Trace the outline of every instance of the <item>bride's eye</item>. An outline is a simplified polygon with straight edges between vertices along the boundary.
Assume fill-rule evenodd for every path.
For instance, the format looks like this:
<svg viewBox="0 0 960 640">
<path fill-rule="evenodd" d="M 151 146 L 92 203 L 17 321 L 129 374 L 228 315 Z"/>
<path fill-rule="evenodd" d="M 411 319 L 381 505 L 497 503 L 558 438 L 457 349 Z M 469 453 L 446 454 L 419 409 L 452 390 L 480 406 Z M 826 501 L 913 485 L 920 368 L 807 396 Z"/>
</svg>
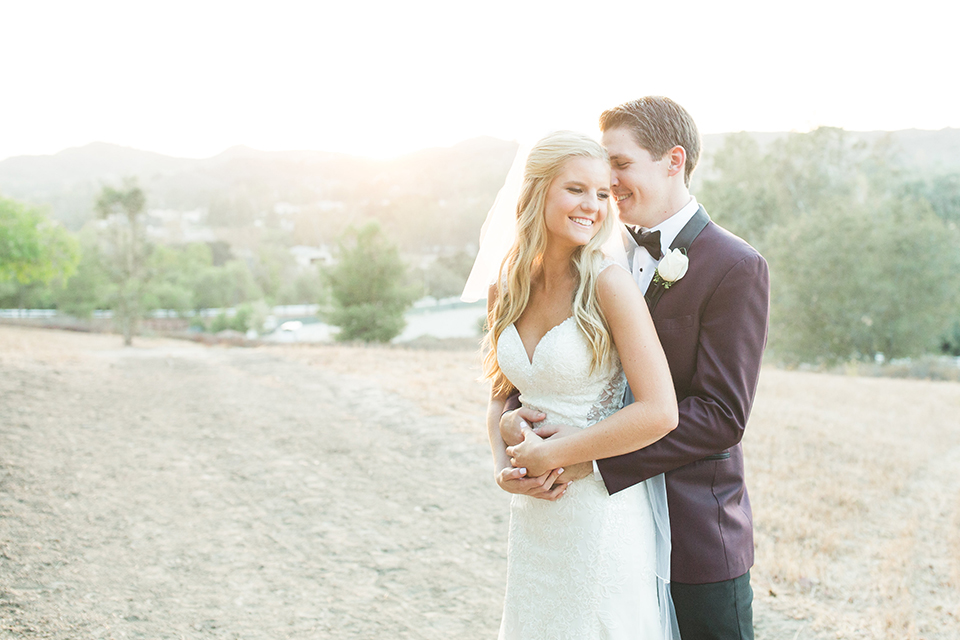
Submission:
<svg viewBox="0 0 960 640">
<path fill-rule="evenodd" d="M 598 198 L 602 200 L 604 200 L 609 199 L 610 195 L 610 194 L 605 192 L 601 192 L 599 193 L 598 194 Z"/>
<path fill-rule="evenodd" d="M 578 194 L 582 193 L 582 189 L 575 187 L 569 187 L 568 189 L 571 193 Z"/>
</svg>

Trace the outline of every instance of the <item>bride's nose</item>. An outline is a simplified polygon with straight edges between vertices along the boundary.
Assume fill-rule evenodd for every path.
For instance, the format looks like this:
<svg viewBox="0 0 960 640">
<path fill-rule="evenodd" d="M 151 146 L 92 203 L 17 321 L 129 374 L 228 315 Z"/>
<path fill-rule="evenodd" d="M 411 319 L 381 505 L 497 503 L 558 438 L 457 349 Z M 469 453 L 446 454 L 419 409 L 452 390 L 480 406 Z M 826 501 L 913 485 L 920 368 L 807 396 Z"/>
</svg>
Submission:
<svg viewBox="0 0 960 640">
<path fill-rule="evenodd" d="M 581 208 L 585 211 L 594 212 L 599 211 L 600 205 L 599 197 L 595 194 L 586 194 L 581 201 Z"/>
</svg>

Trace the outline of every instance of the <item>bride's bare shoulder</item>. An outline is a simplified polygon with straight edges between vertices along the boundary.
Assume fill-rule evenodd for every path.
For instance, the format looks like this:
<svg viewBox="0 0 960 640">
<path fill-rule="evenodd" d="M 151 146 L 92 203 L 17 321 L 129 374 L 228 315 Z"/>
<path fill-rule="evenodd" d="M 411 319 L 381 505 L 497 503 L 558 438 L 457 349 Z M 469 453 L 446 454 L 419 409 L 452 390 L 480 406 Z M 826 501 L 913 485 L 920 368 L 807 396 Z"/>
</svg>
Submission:
<svg viewBox="0 0 960 640">
<path fill-rule="evenodd" d="M 628 270 L 618 263 L 614 261 L 605 261 L 601 266 L 597 281 L 598 287 L 601 291 L 610 288 L 631 288 L 637 291 L 639 290 L 632 276 Z"/>
<path fill-rule="evenodd" d="M 645 305 L 642 294 L 632 276 L 626 269 L 617 263 L 613 262 L 605 267 L 598 275 L 597 286 L 597 293 L 600 304 L 605 312 L 609 306 L 623 306 L 632 307 L 638 304 Z"/>
</svg>

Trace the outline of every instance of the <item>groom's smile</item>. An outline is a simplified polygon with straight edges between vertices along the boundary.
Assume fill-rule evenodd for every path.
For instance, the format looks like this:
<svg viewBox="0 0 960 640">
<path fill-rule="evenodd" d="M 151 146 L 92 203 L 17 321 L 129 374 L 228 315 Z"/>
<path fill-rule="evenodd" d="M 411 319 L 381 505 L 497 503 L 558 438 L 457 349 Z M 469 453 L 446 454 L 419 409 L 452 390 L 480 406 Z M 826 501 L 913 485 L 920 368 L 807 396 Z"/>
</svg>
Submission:
<svg viewBox="0 0 960 640">
<path fill-rule="evenodd" d="M 654 226 L 673 213 L 668 195 L 671 191 L 670 178 L 667 171 L 669 163 L 662 159 L 654 159 L 647 150 L 639 146 L 630 130 L 625 128 L 613 128 L 603 133 L 603 144 L 610 156 L 612 175 L 612 192 L 616 199 L 621 221 L 650 228 Z"/>
</svg>

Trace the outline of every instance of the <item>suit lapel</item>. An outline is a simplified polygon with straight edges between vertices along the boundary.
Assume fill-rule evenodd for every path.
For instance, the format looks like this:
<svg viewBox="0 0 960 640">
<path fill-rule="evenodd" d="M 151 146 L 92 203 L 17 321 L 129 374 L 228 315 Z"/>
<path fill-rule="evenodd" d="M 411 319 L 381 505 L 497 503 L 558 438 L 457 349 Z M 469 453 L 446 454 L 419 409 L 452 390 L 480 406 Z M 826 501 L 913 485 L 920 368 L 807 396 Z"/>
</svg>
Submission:
<svg viewBox="0 0 960 640">
<path fill-rule="evenodd" d="M 681 230 L 671 245 L 670 250 L 680 248 L 688 253 L 690 246 L 710 221 L 710 217 L 701 205 L 695 214 Z M 646 291 L 645 296 L 651 315 L 652 315 L 661 297 L 666 290 L 662 284 L 657 284 L 653 280 Z"/>
</svg>

